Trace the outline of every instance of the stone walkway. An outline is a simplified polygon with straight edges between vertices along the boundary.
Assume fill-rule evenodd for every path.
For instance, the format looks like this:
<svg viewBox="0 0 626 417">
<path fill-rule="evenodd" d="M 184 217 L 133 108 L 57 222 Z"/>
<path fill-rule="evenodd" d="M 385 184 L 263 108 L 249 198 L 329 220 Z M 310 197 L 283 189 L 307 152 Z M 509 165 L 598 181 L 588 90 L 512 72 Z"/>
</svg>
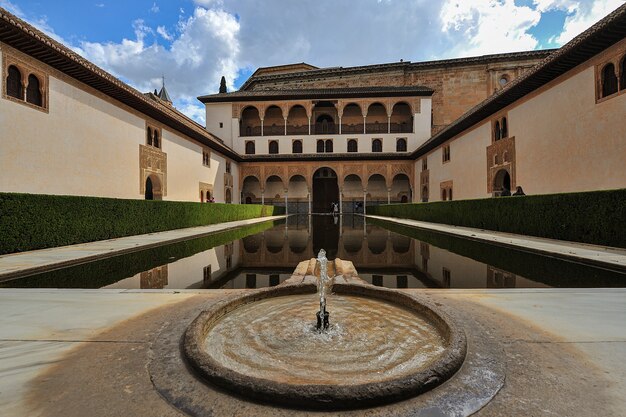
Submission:
<svg viewBox="0 0 626 417">
<path fill-rule="evenodd" d="M 390 222 L 405 226 L 433 231 L 465 238 L 537 253 L 550 256 L 617 270 L 626 271 L 626 249 L 557 240 L 479 229 L 426 222 L 407 219 L 370 215 L 366 217 Z"/>
<path fill-rule="evenodd" d="M 200 237 L 211 234 L 267 221 L 282 219 L 286 217 L 285 215 L 250 219 L 196 227 L 124 237 L 113 239 L 39 250 L 16 253 L 0 256 L 0 281 L 77 264 L 174 243 L 188 239 Z"/>
</svg>

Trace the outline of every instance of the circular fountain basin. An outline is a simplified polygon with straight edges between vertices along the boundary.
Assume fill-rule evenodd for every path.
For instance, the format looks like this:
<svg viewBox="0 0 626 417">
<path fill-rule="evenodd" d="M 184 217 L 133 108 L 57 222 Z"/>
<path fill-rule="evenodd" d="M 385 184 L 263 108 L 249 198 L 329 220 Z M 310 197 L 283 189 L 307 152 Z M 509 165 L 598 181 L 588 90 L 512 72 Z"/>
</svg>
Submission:
<svg viewBox="0 0 626 417">
<path fill-rule="evenodd" d="M 184 342 L 184 351 L 189 363 L 206 380 L 236 393 L 259 400 L 305 408 L 356 408 L 386 403 L 417 395 L 435 387 L 453 375 L 463 363 L 466 350 L 465 334 L 442 311 L 427 302 L 396 291 L 361 285 L 335 285 L 327 306 L 331 324 L 327 331 L 319 332 L 315 327 L 315 316 L 319 301 L 311 285 L 290 285 L 261 291 L 224 302 L 202 313 L 187 329 Z"/>
</svg>

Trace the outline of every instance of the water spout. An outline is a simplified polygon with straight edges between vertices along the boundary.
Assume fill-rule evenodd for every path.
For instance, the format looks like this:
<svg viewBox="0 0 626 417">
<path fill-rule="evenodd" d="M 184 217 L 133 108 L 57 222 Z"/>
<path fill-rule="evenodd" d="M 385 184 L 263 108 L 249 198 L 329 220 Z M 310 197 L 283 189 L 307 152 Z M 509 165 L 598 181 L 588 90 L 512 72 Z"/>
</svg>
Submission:
<svg viewBox="0 0 626 417">
<path fill-rule="evenodd" d="M 326 253 L 324 249 L 321 249 L 318 254 L 317 262 L 319 262 L 320 268 L 320 275 L 318 283 L 318 291 L 320 302 L 320 308 L 316 315 L 317 317 L 317 324 L 316 326 L 318 330 L 323 331 L 327 329 L 329 325 L 329 312 L 326 311 L 326 284 L 328 280 L 327 263 Z"/>
</svg>

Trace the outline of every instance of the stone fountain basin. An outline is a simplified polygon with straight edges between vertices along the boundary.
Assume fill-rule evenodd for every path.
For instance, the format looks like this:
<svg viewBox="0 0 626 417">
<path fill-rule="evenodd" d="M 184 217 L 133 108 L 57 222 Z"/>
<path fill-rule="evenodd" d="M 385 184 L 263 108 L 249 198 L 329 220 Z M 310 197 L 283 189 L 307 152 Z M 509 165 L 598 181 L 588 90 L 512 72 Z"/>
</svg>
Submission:
<svg viewBox="0 0 626 417">
<path fill-rule="evenodd" d="M 421 394 L 436 387 L 454 375 L 463 363 L 466 353 L 466 339 L 463 330 L 455 324 L 442 308 L 426 300 L 397 291 L 368 285 L 348 284 L 334 284 L 333 294 L 370 298 L 394 304 L 424 318 L 434 326 L 442 337 L 444 350 L 427 367 L 384 380 L 354 384 L 348 383 L 290 383 L 288 378 L 264 378 L 227 367 L 214 358 L 206 348 L 207 335 L 228 314 L 245 305 L 270 298 L 315 293 L 316 287 L 310 284 L 296 284 L 264 289 L 226 300 L 201 313 L 186 330 L 183 341 L 183 353 L 190 367 L 205 381 L 250 399 L 293 407 L 312 409 L 345 409 L 369 407 L 394 402 Z M 331 323 L 333 318 L 331 309 Z"/>
</svg>

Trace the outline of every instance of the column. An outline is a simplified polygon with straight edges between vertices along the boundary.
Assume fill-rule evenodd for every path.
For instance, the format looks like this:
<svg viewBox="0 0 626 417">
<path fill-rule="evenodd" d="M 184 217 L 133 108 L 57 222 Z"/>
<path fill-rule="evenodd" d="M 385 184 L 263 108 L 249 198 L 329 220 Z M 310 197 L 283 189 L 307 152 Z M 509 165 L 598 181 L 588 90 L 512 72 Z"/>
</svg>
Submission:
<svg viewBox="0 0 626 417">
<path fill-rule="evenodd" d="M 264 136 L 264 119 L 261 119 L 261 136 Z"/>
<path fill-rule="evenodd" d="M 341 135 L 342 133 L 342 117 L 339 117 L 339 127 L 338 134 Z"/>
<path fill-rule="evenodd" d="M 308 214 L 311 215 L 312 213 L 312 205 L 311 196 L 311 192 L 309 189 L 308 194 Z"/>
<path fill-rule="evenodd" d="M 339 189 L 339 214 L 342 215 L 343 207 L 342 209 L 343 203 L 342 194 L 342 189 Z"/>
<path fill-rule="evenodd" d="M 309 115 L 308 120 L 308 135 L 311 135 L 311 118 Z"/>
<path fill-rule="evenodd" d="M 261 204 L 264 205 L 264 189 L 261 189 Z"/>
<path fill-rule="evenodd" d="M 388 188 L 387 190 L 388 204 L 390 204 L 390 198 L 391 192 L 391 188 Z"/>
<path fill-rule="evenodd" d="M 367 133 L 366 132 L 366 116 L 363 116 L 364 121 L 363 122 L 363 134 Z"/>
<path fill-rule="evenodd" d="M 286 190 L 284 191 L 285 199 L 285 214 L 288 214 L 288 190 Z"/>
<path fill-rule="evenodd" d="M 386 133 L 391 133 L 390 130 L 390 124 L 391 116 L 388 116 L 388 132 Z"/>
<path fill-rule="evenodd" d="M 366 199 L 367 191 L 365 188 L 363 191 L 363 215 L 367 214 L 366 213 Z"/>
<path fill-rule="evenodd" d="M 285 116 L 284 130 L 284 134 L 286 137 L 287 133 L 287 119 Z"/>
</svg>

